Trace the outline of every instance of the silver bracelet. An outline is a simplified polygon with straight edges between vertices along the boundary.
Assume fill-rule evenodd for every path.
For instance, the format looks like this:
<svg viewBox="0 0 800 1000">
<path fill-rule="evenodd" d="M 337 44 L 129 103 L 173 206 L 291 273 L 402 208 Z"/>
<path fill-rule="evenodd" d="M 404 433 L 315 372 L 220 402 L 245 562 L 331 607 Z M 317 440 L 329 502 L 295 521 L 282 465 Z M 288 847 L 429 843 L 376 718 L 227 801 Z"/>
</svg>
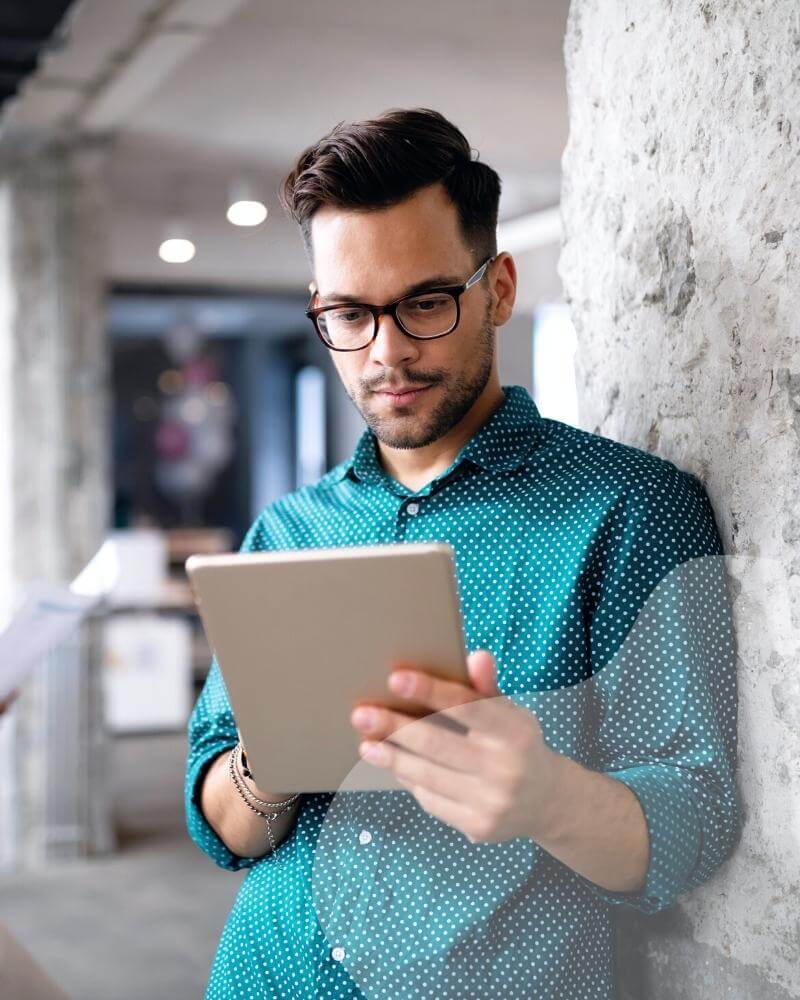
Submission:
<svg viewBox="0 0 800 1000">
<path fill-rule="evenodd" d="M 261 799 L 252 792 L 246 785 L 244 777 L 239 769 L 243 748 L 241 742 L 232 747 L 229 757 L 229 774 L 238 793 L 249 809 L 257 815 L 266 820 L 269 841 L 271 853 L 275 857 L 276 847 L 270 822 L 289 810 L 299 797 L 299 792 L 284 800 L 273 802 Z M 245 773 L 251 775 L 250 769 L 245 768 Z M 268 807 L 268 812 L 262 807 Z"/>
</svg>

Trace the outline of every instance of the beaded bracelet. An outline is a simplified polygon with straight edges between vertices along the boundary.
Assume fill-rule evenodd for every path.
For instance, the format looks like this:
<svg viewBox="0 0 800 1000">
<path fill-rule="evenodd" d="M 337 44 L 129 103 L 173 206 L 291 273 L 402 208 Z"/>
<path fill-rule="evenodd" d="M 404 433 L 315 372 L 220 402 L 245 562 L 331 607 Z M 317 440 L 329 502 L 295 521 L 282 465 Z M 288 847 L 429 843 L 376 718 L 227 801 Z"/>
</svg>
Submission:
<svg viewBox="0 0 800 1000">
<path fill-rule="evenodd" d="M 237 754 L 240 760 L 244 756 L 242 744 L 238 743 L 231 751 L 229 757 L 229 775 L 240 796 L 249 809 L 262 818 L 266 820 L 271 853 L 275 856 L 276 847 L 270 821 L 287 812 L 299 797 L 298 792 L 287 799 L 275 802 L 260 799 L 247 787 L 242 774 L 238 767 L 243 766 L 245 775 L 252 776 L 250 769 L 244 765 L 240 765 L 237 761 Z M 268 807 L 268 811 L 261 807 Z"/>
</svg>

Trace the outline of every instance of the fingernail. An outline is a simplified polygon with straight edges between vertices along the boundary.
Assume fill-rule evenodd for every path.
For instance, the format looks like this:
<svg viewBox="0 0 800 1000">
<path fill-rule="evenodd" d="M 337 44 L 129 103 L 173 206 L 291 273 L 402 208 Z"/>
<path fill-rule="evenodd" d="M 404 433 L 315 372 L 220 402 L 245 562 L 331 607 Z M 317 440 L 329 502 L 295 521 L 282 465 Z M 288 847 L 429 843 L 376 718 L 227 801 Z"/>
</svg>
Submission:
<svg viewBox="0 0 800 1000">
<path fill-rule="evenodd" d="M 359 707 L 354 710 L 352 714 L 352 719 L 355 725 L 360 728 L 369 729 L 374 728 L 377 720 L 377 716 L 375 711 L 371 709 L 363 707 Z"/>
<path fill-rule="evenodd" d="M 389 687 L 396 693 L 402 695 L 407 695 L 412 692 L 414 683 L 414 678 L 412 674 L 402 671 L 394 671 L 389 678 Z"/>
<path fill-rule="evenodd" d="M 387 749 L 381 744 L 376 742 L 366 741 L 361 744 L 361 751 L 364 757 L 369 761 L 376 764 L 381 764 L 386 762 L 388 758 Z"/>
</svg>

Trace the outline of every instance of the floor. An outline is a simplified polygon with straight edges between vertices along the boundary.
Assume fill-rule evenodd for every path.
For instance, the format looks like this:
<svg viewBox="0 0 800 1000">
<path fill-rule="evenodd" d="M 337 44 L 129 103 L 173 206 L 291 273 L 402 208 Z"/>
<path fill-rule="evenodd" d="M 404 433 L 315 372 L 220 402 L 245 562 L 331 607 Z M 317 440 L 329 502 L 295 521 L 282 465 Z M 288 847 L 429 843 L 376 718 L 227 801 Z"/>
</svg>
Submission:
<svg viewBox="0 0 800 1000">
<path fill-rule="evenodd" d="M 117 738 L 112 748 L 112 767 L 119 793 L 115 814 L 121 849 L 114 856 L 59 864 L 33 873 L 0 876 L 0 918 L 74 1000 L 194 1000 L 201 999 L 218 938 L 243 875 L 220 870 L 196 848 L 185 833 L 182 798 L 185 739 L 181 734 Z"/>
</svg>

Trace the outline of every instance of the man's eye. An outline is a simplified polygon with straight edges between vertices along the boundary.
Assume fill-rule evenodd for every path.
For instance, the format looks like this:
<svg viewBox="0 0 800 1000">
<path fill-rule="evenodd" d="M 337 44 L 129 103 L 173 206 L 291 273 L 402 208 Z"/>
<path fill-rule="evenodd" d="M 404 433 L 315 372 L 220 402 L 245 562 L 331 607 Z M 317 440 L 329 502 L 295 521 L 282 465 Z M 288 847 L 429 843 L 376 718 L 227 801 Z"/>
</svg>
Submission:
<svg viewBox="0 0 800 1000">
<path fill-rule="evenodd" d="M 447 308 L 451 302 L 449 295 L 427 295 L 412 299 L 407 300 L 406 306 L 409 310 L 419 312 L 433 312 Z"/>
<path fill-rule="evenodd" d="M 362 309 L 341 309 L 329 311 L 328 315 L 330 320 L 337 323 L 345 323 L 350 324 L 362 321 L 366 315 L 366 311 Z"/>
</svg>

